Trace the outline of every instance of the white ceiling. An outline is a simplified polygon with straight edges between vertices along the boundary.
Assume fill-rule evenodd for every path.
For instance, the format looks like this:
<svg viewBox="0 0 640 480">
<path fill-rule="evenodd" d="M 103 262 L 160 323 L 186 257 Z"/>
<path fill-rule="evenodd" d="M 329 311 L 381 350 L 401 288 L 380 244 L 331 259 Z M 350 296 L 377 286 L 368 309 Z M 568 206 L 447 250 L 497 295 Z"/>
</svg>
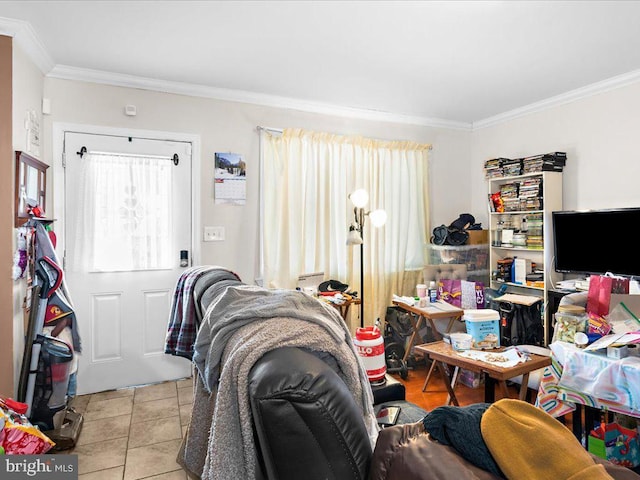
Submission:
<svg viewBox="0 0 640 480">
<path fill-rule="evenodd" d="M 329 110 L 382 116 L 390 115 L 417 123 L 467 127 L 485 124 L 504 116 L 568 100 L 640 79 L 640 1 L 623 1 L 199 1 L 0 1 L 0 32 L 19 38 L 47 75 L 64 78 L 74 78 L 247 101 L 320 111 Z"/>
</svg>

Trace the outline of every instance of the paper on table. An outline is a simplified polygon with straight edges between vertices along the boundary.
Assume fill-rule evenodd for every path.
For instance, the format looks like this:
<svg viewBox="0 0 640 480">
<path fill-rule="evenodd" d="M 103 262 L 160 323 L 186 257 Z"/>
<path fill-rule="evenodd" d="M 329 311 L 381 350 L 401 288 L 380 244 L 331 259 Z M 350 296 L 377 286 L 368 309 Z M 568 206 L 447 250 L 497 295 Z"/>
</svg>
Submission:
<svg viewBox="0 0 640 480">
<path fill-rule="evenodd" d="M 625 333 L 617 340 L 611 345 L 614 346 L 618 346 L 630 344 L 635 343 L 640 343 L 640 333 Z"/>
<path fill-rule="evenodd" d="M 471 350 L 461 351 L 463 352 L 456 352 L 461 356 L 468 358 L 485 362 L 497 366 L 505 368 L 510 368 L 518 364 L 526 361 L 526 358 L 521 356 L 516 349 L 512 349 L 496 353 Z"/>
<path fill-rule="evenodd" d="M 406 304 L 410 306 L 414 306 L 415 304 L 415 300 L 413 297 L 403 296 L 399 296 L 395 294 L 393 294 L 393 301 L 394 301 Z"/>
<path fill-rule="evenodd" d="M 605 348 L 611 345 L 616 342 L 624 336 L 624 334 L 611 334 L 602 337 L 586 347 L 585 347 L 584 351 L 593 351 Z"/>
<path fill-rule="evenodd" d="M 613 331 L 618 334 L 629 333 L 638 331 L 640 328 L 640 322 L 636 315 L 628 308 L 624 302 L 620 302 L 615 307 L 611 308 L 609 314 L 604 316 L 611 326 Z"/>
<path fill-rule="evenodd" d="M 459 312 L 463 309 L 461 309 L 442 300 L 437 300 L 439 301 L 427 304 L 427 308 L 431 307 L 441 311 L 448 312 Z"/>
<path fill-rule="evenodd" d="M 532 305 L 538 301 L 542 300 L 541 297 L 516 294 L 510 294 L 508 293 L 494 299 L 494 301 L 502 301 L 514 303 L 523 305 L 528 306 Z"/>
</svg>

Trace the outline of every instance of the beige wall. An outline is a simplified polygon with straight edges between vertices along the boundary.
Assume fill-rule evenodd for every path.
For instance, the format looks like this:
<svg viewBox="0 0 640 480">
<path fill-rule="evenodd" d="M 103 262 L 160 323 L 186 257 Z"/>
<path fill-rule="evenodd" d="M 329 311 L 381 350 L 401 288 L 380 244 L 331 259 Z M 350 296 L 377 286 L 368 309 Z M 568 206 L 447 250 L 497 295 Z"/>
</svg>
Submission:
<svg viewBox="0 0 640 480">
<path fill-rule="evenodd" d="M 472 132 L 372 121 L 308 113 L 300 111 L 71 81 L 47 78 L 44 82 L 44 97 L 51 100 L 52 114 L 43 118 L 42 133 L 45 149 L 41 159 L 52 166 L 49 170 L 49 186 L 60 159 L 54 159 L 51 134 L 54 123 L 70 123 L 109 127 L 178 132 L 199 136 L 201 140 L 201 159 L 200 197 L 201 225 L 220 225 L 226 228 L 226 242 L 201 243 L 201 263 L 219 264 L 235 270 L 246 282 L 252 282 L 257 274 L 258 250 L 258 144 L 257 125 L 279 128 L 295 127 L 389 139 L 403 139 L 434 144 L 430 162 L 431 224 L 451 223 L 462 212 L 472 213 L 483 225 L 488 225 L 486 202 L 487 186 L 482 165 L 486 159 L 498 156 L 515 157 L 560 150 L 567 151 L 569 156 L 564 175 L 564 209 L 640 206 L 640 195 L 636 193 L 639 164 L 635 151 L 635 134 L 640 123 L 640 84 L 632 85 Z M 214 205 L 212 192 L 213 154 L 218 151 L 243 153 L 248 164 L 248 193 L 246 206 Z M 123 110 L 126 104 L 135 104 L 138 110 L 137 117 L 125 117 Z M 13 100 L 23 111 L 27 104 Z M 30 88 L 23 96 L 35 98 Z M 6 346 L 6 340 L 0 337 L 0 346 Z M 16 348 L 14 358 L 22 351 Z"/>
<path fill-rule="evenodd" d="M 563 173 L 563 210 L 594 209 L 640 206 L 640 156 L 638 148 L 638 133 L 640 129 L 640 82 L 596 95 L 497 125 L 476 130 L 472 135 L 473 205 L 486 205 L 487 184 L 484 180 L 483 164 L 486 159 L 502 156 L 512 158 L 555 151 L 566 151 L 568 156 L 567 163 Z M 586 225 L 583 235 L 598 234 L 602 232 L 590 232 Z M 486 212 L 482 220 L 488 222 Z"/>
<path fill-rule="evenodd" d="M 8 256 L 7 262 L 1 263 L 8 267 L 7 275 L 2 274 L 2 279 L 8 278 L 7 286 L 2 288 L 2 294 L 6 292 L 11 295 L 11 302 L 2 301 L 2 308 L 7 308 L 6 314 L 1 317 L 12 320 L 8 330 L 0 335 L 0 351 L 11 355 L 14 375 L 11 382 L 13 390 L 6 393 L 15 396 L 24 347 L 24 331 L 25 321 L 23 311 L 23 301 L 26 291 L 26 280 L 12 281 L 11 270 L 15 248 L 14 209 L 14 190 L 15 168 L 14 151 L 28 151 L 25 121 L 27 111 L 32 110 L 36 113 L 40 127 L 40 136 L 41 142 L 47 137 L 42 125 L 41 105 L 42 93 L 44 86 L 44 76 L 23 51 L 14 42 L 12 50 L 11 68 L 7 69 L 10 80 L 10 88 L 2 88 L 2 93 L 8 92 L 11 100 L 11 108 L 8 121 L 1 125 L 12 125 L 7 144 L 10 155 L 10 163 L 3 169 L 2 182 L 9 182 L 10 201 L 2 203 L 8 207 L 3 210 L 3 215 L 9 215 L 11 219 L 6 229 L 2 229 L 9 237 L 8 245 L 0 248 L 1 253 Z M 39 151 L 31 150 L 30 154 L 48 164 L 43 154 L 43 145 L 41 144 Z M 12 370 L 2 368 L 2 375 Z M 1 68 L 3 76 L 6 69 Z"/>
<path fill-rule="evenodd" d="M 13 348 L 13 336 L 12 291 L 11 270 L 13 259 L 12 233 L 13 229 L 13 213 L 12 208 L 0 208 L 0 357 L 0 396 L 14 396 L 14 376 L 10 373 L 14 371 Z M 3 173 L 0 177 L 0 204 L 7 206 L 13 206 L 13 156 L 11 140 L 12 132 L 12 38 L 0 35 L 0 164 Z"/>
<path fill-rule="evenodd" d="M 52 115 L 44 117 L 46 129 L 49 133 L 54 122 L 186 133 L 200 136 L 201 148 L 200 209 L 202 226 L 225 226 L 226 241 L 201 243 L 201 262 L 205 264 L 218 264 L 233 269 L 248 283 L 252 283 L 258 273 L 258 175 L 259 143 L 256 129 L 258 125 L 280 128 L 295 127 L 389 139 L 404 139 L 433 144 L 431 172 L 438 181 L 432 183 L 434 204 L 432 210 L 435 217 L 450 222 L 468 205 L 468 187 L 453 192 L 450 187 L 455 180 L 461 187 L 469 186 L 455 166 L 468 164 L 470 148 L 470 132 L 344 118 L 262 106 L 56 79 L 46 79 L 44 97 L 51 99 Z M 215 205 L 213 197 L 213 161 L 215 152 L 234 152 L 243 154 L 248 164 L 247 185 L 247 202 L 245 206 Z M 124 107 L 127 103 L 137 106 L 137 117 L 124 116 Z M 48 139 L 47 160 L 52 156 L 50 134 Z"/>
</svg>

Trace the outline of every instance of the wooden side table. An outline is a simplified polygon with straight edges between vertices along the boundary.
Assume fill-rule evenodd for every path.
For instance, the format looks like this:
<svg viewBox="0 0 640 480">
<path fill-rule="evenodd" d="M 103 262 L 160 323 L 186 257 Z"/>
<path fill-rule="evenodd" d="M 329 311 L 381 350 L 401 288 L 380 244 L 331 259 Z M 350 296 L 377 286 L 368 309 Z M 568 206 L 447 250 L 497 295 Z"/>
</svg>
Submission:
<svg viewBox="0 0 640 480">
<path fill-rule="evenodd" d="M 350 300 L 346 300 L 344 303 L 340 304 L 331 303 L 340 313 L 343 319 L 346 323 L 349 310 L 351 305 L 360 305 L 361 301 L 359 298 L 353 298 Z"/>
<path fill-rule="evenodd" d="M 497 382 L 503 397 L 508 397 L 508 392 L 506 384 L 506 380 L 522 375 L 522 381 L 519 393 L 519 400 L 525 400 L 528 386 L 528 380 L 530 372 L 551 365 L 551 357 L 529 354 L 530 360 L 511 367 L 502 367 L 489 363 L 460 356 L 452 349 L 451 345 L 442 341 L 415 346 L 416 350 L 421 351 L 431 359 L 434 364 L 441 363 L 438 367 L 442 374 L 450 397 L 448 403 L 459 404 L 454 392 L 453 383 L 445 365 L 449 365 L 484 374 L 485 378 L 485 402 L 492 403 L 495 399 L 495 383 Z M 505 350 L 501 348 L 491 351 L 498 353 Z"/>
</svg>

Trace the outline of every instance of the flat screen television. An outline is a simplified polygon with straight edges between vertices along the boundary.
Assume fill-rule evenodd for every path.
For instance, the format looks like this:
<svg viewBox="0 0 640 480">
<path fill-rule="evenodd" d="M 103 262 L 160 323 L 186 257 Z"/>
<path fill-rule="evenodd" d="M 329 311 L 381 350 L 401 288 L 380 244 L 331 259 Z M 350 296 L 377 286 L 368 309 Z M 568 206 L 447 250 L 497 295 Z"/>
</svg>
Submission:
<svg viewBox="0 0 640 480">
<path fill-rule="evenodd" d="M 634 231 L 640 224 L 640 207 L 600 210 L 570 211 L 558 211 L 552 212 L 554 239 L 554 256 L 555 270 L 562 273 L 581 274 L 603 274 L 607 272 L 625 276 L 640 276 L 640 249 Z"/>
</svg>

